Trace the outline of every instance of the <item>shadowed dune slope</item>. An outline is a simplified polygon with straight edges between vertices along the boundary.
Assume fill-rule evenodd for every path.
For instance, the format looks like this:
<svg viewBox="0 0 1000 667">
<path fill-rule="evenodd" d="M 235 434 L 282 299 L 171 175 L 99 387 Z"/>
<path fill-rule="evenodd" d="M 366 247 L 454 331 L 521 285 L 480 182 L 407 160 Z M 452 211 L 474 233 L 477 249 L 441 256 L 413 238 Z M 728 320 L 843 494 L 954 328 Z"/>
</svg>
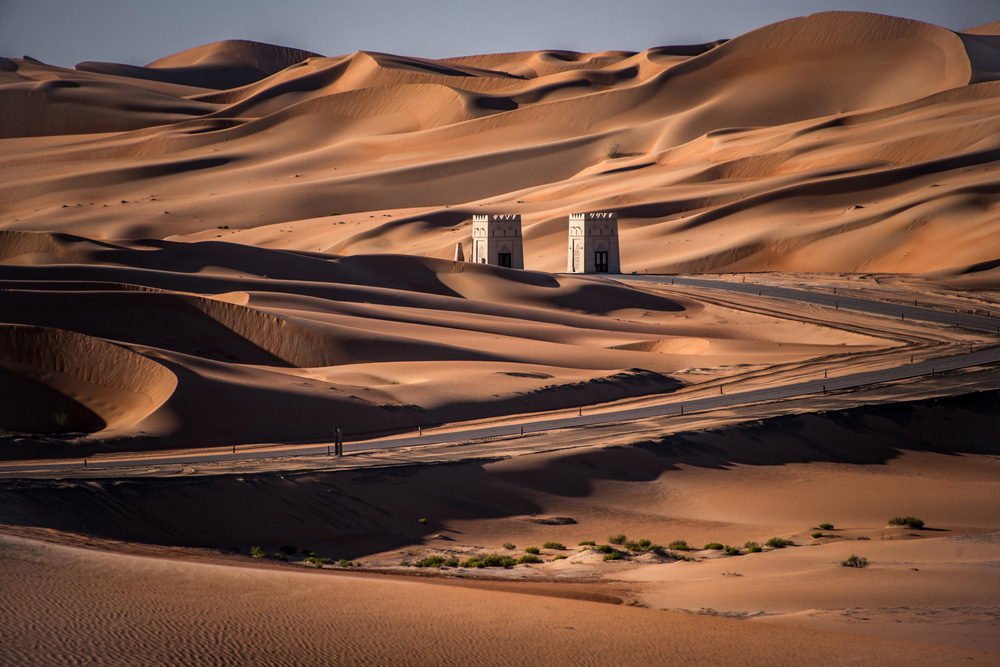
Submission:
<svg viewBox="0 0 1000 667">
<path fill-rule="evenodd" d="M 958 33 L 920 22 L 867 13 L 829 12 L 785 21 L 705 45 L 587 53 L 540 51 L 430 60 L 368 51 L 328 58 L 295 49 L 235 40 L 196 47 L 141 67 L 92 62 L 67 70 L 24 59 L 3 59 L 0 93 L 8 121 L 0 127 L 0 230 L 59 231 L 96 239 L 226 240 L 249 245 L 346 255 L 398 252 L 450 259 L 457 242 L 469 244 L 474 213 L 503 212 L 523 215 L 526 267 L 550 272 L 564 269 L 566 214 L 590 209 L 619 211 L 623 271 L 794 270 L 920 272 L 952 270 L 996 260 L 1000 140 L 1000 59 L 994 23 Z"/>
</svg>

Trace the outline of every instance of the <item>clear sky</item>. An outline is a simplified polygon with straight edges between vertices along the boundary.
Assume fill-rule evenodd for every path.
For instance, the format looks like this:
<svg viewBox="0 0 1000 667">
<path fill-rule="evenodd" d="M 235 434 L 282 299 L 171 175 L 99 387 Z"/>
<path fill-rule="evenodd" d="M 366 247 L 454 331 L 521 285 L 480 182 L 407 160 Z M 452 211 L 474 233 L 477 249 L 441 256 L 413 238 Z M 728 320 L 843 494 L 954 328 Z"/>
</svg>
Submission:
<svg viewBox="0 0 1000 667">
<path fill-rule="evenodd" d="M 775 21 L 820 11 L 835 10 L 871 11 L 922 20 L 953 29 L 965 29 L 1000 19 L 1000 2 L 993 0 L 496 0 L 353 0 L 25 0 L 0 0 L 0 55 L 14 57 L 29 55 L 54 65 L 71 66 L 82 61 L 106 61 L 141 65 L 193 46 L 231 38 L 247 39 L 306 49 L 329 56 L 367 50 L 433 58 L 498 52 L 545 49 L 592 51 L 615 49 L 638 51 L 655 46 L 696 43 L 734 37 Z"/>
</svg>

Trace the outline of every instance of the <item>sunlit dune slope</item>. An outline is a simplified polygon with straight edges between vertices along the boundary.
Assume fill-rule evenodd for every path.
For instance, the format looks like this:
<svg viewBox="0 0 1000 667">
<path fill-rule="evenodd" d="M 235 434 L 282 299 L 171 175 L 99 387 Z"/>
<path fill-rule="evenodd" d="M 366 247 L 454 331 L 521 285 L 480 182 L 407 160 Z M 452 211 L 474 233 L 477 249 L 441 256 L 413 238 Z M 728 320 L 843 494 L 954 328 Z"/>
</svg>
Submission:
<svg viewBox="0 0 1000 667">
<path fill-rule="evenodd" d="M 226 240 L 250 245 L 351 255 L 389 252 L 451 258 L 456 242 L 469 243 L 473 213 L 518 212 L 524 221 L 526 268 L 563 271 L 566 217 L 571 212 L 614 209 L 621 217 L 622 271 L 813 270 L 965 273 L 1000 256 L 995 237 L 1000 214 L 1000 47 L 995 23 L 958 33 L 919 22 L 865 13 L 833 12 L 792 19 L 707 45 L 593 53 L 545 51 L 459 57 L 438 61 L 368 51 L 328 58 L 293 49 L 239 41 L 206 44 L 140 67 L 93 62 L 67 70 L 24 59 L 0 60 L 0 175 L 0 229 L 67 232 L 94 239 Z"/>
</svg>

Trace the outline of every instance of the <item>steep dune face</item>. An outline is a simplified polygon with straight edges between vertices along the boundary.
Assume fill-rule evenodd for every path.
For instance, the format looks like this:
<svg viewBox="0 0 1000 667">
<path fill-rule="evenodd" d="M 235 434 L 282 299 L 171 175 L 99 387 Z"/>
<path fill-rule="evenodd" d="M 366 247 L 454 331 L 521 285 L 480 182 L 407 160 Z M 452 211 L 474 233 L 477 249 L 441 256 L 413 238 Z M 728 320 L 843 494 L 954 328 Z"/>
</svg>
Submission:
<svg viewBox="0 0 1000 667">
<path fill-rule="evenodd" d="M 561 271 L 568 212 L 615 209 L 620 214 L 623 271 L 802 270 L 955 271 L 997 258 L 997 245 L 983 242 L 996 229 L 1000 124 L 999 49 L 992 24 L 958 34 L 920 22 L 864 13 L 831 12 L 776 23 L 724 42 L 688 47 L 658 47 L 641 53 L 545 51 L 463 57 L 437 61 L 367 51 L 329 59 L 294 49 L 237 41 L 196 47 L 141 68 L 89 63 L 67 70 L 10 58 L 0 72 L 0 95 L 10 112 L 0 140 L 0 229 L 70 232 L 102 239 L 169 238 L 203 240 L 218 238 L 255 245 L 346 254 L 394 252 L 448 258 L 457 242 L 469 242 L 473 212 L 509 212 L 523 215 L 528 268 Z"/>
<path fill-rule="evenodd" d="M 136 425 L 160 407 L 170 396 L 177 384 L 176 377 L 167 369 L 149 358 L 103 340 L 69 331 L 39 327 L 1 325 L 0 330 L 0 380 L 5 398 L 0 403 L 0 428 L 37 432 L 92 431 L 129 428 Z"/>
</svg>

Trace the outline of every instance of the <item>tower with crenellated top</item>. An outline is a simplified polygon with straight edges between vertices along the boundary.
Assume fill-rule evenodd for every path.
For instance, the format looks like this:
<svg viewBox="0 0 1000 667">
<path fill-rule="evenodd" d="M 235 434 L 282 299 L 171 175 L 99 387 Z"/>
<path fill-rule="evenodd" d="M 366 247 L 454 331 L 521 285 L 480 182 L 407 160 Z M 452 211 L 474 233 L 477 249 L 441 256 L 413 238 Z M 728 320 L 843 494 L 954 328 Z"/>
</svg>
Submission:
<svg viewBox="0 0 1000 667">
<path fill-rule="evenodd" d="M 611 212 L 570 213 L 569 220 L 568 250 L 567 273 L 621 273 L 620 262 L 617 213 Z"/>
<path fill-rule="evenodd" d="M 520 215 L 514 214 L 473 215 L 473 233 L 471 255 L 471 262 L 482 263 L 509 268 L 524 269 L 523 246 Z"/>
</svg>

